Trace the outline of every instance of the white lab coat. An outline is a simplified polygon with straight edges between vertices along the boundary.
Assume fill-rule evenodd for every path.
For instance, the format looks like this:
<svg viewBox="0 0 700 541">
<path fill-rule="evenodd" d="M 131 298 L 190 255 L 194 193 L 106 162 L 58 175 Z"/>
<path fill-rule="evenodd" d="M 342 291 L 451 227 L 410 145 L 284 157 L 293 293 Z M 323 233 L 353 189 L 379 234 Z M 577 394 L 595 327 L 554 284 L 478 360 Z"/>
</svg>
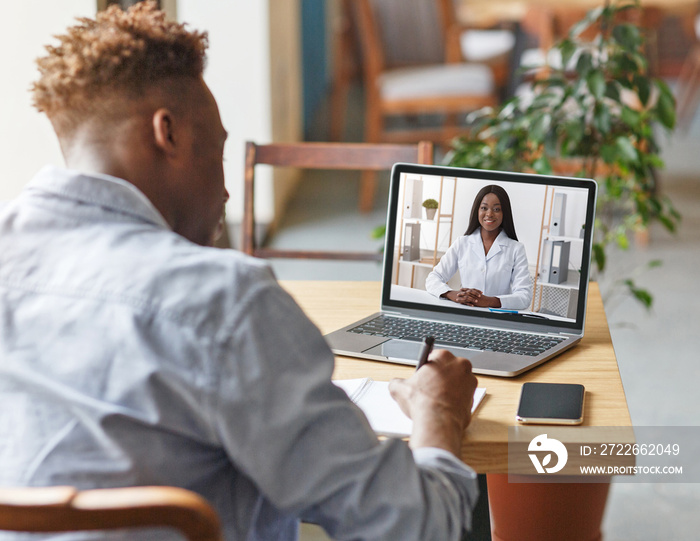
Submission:
<svg viewBox="0 0 700 541">
<path fill-rule="evenodd" d="M 508 237 L 505 232 L 501 231 L 486 256 L 479 228 L 470 235 L 462 236 L 456 239 L 426 279 L 426 290 L 437 297 L 450 290 L 447 281 L 459 270 L 461 287 L 478 289 L 488 296 L 495 296 L 499 298 L 503 309 L 526 310 L 532 301 L 532 282 L 528 268 L 528 263 L 524 245 Z"/>
</svg>

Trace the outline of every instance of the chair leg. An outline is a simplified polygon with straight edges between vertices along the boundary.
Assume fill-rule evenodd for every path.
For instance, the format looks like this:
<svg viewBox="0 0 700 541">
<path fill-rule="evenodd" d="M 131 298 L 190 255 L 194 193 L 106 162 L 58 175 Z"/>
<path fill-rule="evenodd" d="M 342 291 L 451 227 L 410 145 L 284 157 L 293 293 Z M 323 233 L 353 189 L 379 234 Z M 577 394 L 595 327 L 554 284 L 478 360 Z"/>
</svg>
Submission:
<svg viewBox="0 0 700 541">
<path fill-rule="evenodd" d="M 333 61 L 334 67 L 333 84 L 330 99 L 330 125 L 329 136 L 331 141 L 342 141 L 345 122 L 345 114 L 347 103 L 348 90 L 351 82 L 357 71 L 357 64 L 354 57 L 355 51 L 353 32 L 350 16 L 350 5 L 345 3 L 341 6 L 341 15 L 335 39 L 336 41 Z"/>
<path fill-rule="evenodd" d="M 376 189 L 376 172 L 372 171 L 364 171 L 361 173 L 359 195 L 359 210 L 364 213 L 370 212 L 373 208 Z"/>
<path fill-rule="evenodd" d="M 343 79 L 335 81 L 330 98 L 330 120 L 329 137 L 331 141 L 338 142 L 342 141 L 345 122 L 345 112 L 347 104 L 348 86 L 350 81 Z"/>
<path fill-rule="evenodd" d="M 377 143 L 381 141 L 384 125 L 383 114 L 378 104 L 378 98 L 366 89 L 365 96 L 365 105 L 366 109 L 365 120 L 365 141 L 369 143 Z M 359 206 L 359 211 L 365 213 L 371 211 L 374 205 L 374 200 L 376 188 L 376 172 L 366 171 L 362 173 L 360 181 Z"/>
</svg>

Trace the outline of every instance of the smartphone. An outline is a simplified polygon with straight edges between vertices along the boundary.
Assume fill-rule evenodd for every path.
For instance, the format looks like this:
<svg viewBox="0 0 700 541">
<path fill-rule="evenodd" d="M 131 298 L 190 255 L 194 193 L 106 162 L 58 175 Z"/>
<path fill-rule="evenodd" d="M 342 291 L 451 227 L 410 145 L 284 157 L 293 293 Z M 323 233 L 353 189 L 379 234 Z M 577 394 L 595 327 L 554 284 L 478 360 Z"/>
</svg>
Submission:
<svg viewBox="0 0 700 541">
<path fill-rule="evenodd" d="M 516 416 L 517 421 L 522 423 L 543 424 L 559 424 L 575 425 L 583 423 L 583 413 L 585 389 L 583 385 L 576 384 L 544 383 L 528 382 L 522 385 L 520 400 Z"/>
</svg>

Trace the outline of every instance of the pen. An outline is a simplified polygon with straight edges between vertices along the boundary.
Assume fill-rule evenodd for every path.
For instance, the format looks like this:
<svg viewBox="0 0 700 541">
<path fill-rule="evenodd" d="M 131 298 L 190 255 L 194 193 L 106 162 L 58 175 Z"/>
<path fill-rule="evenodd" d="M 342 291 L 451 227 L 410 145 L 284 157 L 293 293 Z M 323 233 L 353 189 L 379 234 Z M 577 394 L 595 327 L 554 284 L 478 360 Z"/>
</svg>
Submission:
<svg viewBox="0 0 700 541">
<path fill-rule="evenodd" d="M 508 313 L 517 314 L 518 312 L 517 310 L 513 310 L 496 308 L 489 308 L 489 311 L 493 312 L 504 313 Z"/>
<path fill-rule="evenodd" d="M 420 369 L 428 360 L 428 358 L 433 348 L 434 343 L 436 338 L 429 336 L 425 338 L 424 342 L 419 358 L 416 368 L 416 370 Z"/>
</svg>

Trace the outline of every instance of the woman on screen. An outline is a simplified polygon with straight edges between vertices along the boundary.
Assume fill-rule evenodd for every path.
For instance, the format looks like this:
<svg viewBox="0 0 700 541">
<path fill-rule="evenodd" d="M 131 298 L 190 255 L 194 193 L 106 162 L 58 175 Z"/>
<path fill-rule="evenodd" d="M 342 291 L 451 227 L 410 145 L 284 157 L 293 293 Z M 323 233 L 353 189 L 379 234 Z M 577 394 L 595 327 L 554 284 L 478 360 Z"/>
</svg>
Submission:
<svg viewBox="0 0 700 541">
<path fill-rule="evenodd" d="M 426 279 L 426 290 L 435 296 L 470 306 L 519 310 L 527 309 L 532 299 L 532 287 L 524 245 L 517 240 L 509 197 L 502 187 L 494 185 L 484 187 L 477 195 L 472 206 L 470 220 L 466 233 L 453 243 Z M 458 270 L 462 287 L 455 291 L 446 283 Z"/>
</svg>

